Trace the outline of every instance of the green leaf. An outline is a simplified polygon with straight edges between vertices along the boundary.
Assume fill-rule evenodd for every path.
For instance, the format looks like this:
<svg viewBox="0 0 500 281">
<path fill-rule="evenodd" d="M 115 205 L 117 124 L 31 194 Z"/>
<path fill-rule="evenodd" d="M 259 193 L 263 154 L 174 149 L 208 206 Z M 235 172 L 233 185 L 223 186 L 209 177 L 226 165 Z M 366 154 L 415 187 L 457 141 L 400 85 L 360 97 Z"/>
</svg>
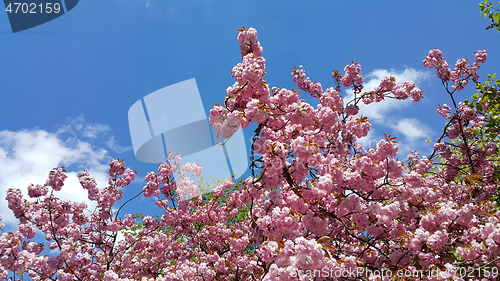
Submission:
<svg viewBox="0 0 500 281">
<path fill-rule="evenodd" d="M 458 261 L 463 261 L 463 258 L 458 254 L 457 254 L 455 250 L 453 251 L 448 252 L 453 255 L 454 258 Z"/>
<path fill-rule="evenodd" d="M 476 109 L 481 112 L 483 109 L 482 105 L 479 103 L 477 104 L 476 105 Z"/>
<path fill-rule="evenodd" d="M 477 100 L 479 96 L 479 93 L 474 94 L 472 97 L 474 100 Z"/>
<path fill-rule="evenodd" d="M 498 23 L 500 24 L 500 13 L 495 13 L 494 16 L 494 20 Z"/>
</svg>

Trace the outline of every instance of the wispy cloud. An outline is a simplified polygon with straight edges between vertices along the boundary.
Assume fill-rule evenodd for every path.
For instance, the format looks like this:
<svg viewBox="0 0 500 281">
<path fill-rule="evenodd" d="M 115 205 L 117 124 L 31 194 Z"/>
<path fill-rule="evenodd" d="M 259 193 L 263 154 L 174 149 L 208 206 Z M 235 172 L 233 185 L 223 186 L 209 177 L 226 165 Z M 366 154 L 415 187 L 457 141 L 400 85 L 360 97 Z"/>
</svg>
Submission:
<svg viewBox="0 0 500 281">
<path fill-rule="evenodd" d="M 97 124 L 93 125 L 86 125 L 83 131 L 84 136 L 91 138 L 96 138 L 99 133 L 108 131 L 109 130 L 110 130 L 109 126 L 100 124 Z"/>
<path fill-rule="evenodd" d="M 118 145 L 115 139 L 114 140 L 114 136 L 111 136 L 107 142 L 106 143 L 106 144 L 110 149 L 114 151 L 114 152 L 121 153 L 131 150 L 133 148 L 130 146 L 126 146 L 126 147 Z"/>
<path fill-rule="evenodd" d="M 78 134 L 88 138 L 97 138 L 101 134 L 106 135 L 106 132 L 112 130 L 108 125 L 100 124 L 96 124 L 90 123 L 85 121 L 83 115 L 81 115 L 76 118 L 67 118 L 67 124 L 59 124 L 57 134 L 65 133 L 69 133 L 74 135 Z"/>
<path fill-rule="evenodd" d="M 93 142 L 96 140 L 104 141 L 103 142 L 106 146 L 114 152 L 118 153 L 122 153 L 130 150 L 133 148 L 130 146 L 120 146 L 113 135 L 111 133 L 111 129 L 108 125 L 102 124 L 96 124 L 88 122 L 85 120 L 83 115 L 81 115 L 76 118 L 66 118 L 66 123 L 58 125 L 57 135 L 62 138 L 62 135 L 68 135 L 72 138 L 87 138 L 89 142 Z"/>
</svg>

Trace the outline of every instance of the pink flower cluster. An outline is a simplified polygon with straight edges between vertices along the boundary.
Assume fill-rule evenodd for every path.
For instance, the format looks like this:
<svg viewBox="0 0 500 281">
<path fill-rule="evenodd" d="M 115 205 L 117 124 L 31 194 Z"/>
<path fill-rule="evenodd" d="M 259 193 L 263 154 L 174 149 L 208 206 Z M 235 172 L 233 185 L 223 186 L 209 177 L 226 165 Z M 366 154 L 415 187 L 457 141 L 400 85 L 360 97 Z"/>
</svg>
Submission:
<svg viewBox="0 0 500 281">
<path fill-rule="evenodd" d="M 450 112 L 451 112 L 451 108 L 446 104 L 444 104 L 442 108 L 440 105 L 437 109 L 437 111 L 440 115 L 444 117 L 448 117 Z"/>
<path fill-rule="evenodd" d="M 241 54 L 242 58 L 246 56 L 247 54 L 252 53 L 257 57 L 261 56 L 263 51 L 263 49 L 259 42 L 257 40 L 257 30 L 253 28 L 248 29 L 244 27 L 243 28 L 238 34 L 237 37 L 240 44 Z"/>
<path fill-rule="evenodd" d="M 417 87 L 413 81 L 406 81 L 401 84 L 396 83 L 395 77 L 385 76 L 381 81 L 379 85 L 371 92 L 365 93 L 361 96 L 363 103 L 368 104 L 375 102 L 379 102 L 385 99 L 385 97 L 390 97 L 394 98 L 398 100 L 405 100 L 411 97 L 412 102 L 418 102 L 422 97 L 423 99 L 422 91 Z"/>
<path fill-rule="evenodd" d="M 311 95 L 312 96 L 317 98 L 322 95 L 323 91 L 321 84 L 322 83 L 316 82 L 312 82 L 309 77 L 306 78 L 305 70 L 304 69 L 302 65 L 300 65 L 299 68 L 294 67 L 293 71 L 292 69 L 292 74 L 294 82 L 298 85 L 299 89 L 303 90 L 310 93 Z"/>
<path fill-rule="evenodd" d="M 238 33 L 242 55 L 242 62 L 233 67 L 232 74 L 236 81 L 234 85 L 226 89 L 227 95 L 224 106 L 215 106 L 210 112 L 209 122 L 223 138 L 230 138 L 238 129 L 248 127 L 250 120 L 255 119 L 260 120 L 264 117 L 262 110 L 255 110 L 255 106 L 261 109 L 265 107 L 261 106 L 269 101 L 269 90 L 266 83 L 263 79 L 266 74 L 265 69 L 265 58 L 261 57 L 262 53 L 262 48 L 256 40 L 256 30 L 252 28 L 248 29 L 245 28 Z M 251 107 L 247 111 L 247 104 L 253 100 Z M 250 116 L 245 116 L 246 112 Z"/>
<path fill-rule="evenodd" d="M 472 80 L 475 84 L 479 76 L 477 72 L 481 65 L 486 61 L 487 55 L 486 50 L 480 50 L 476 52 L 474 56 L 475 61 L 471 66 L 468 59 L 458 59 L 453 70 L 449 68 L 445 58 L 442 56 L 442 52 L 439 49 L 435 48 L 429 51 L 429 55 L 423 60 L 423 65 L 428 68 L 435 68 L 437 76 L 444 82 L 450 81 L 453 83 L 452 87 L 452 91 L 461 90 Z"/>
<path fill-rule="evenodd" d="M 355 84 L 360 85 L 364 82 L 364 78 L 361 74 L 361 69 L 360 64 L 356 62 L 355 64 L 354 62 L 349 65 L 346 66 L 344 70 L 345 74 L 341 80 L 342 84 L 346 87 L 349 87 Z"/>
</svg>

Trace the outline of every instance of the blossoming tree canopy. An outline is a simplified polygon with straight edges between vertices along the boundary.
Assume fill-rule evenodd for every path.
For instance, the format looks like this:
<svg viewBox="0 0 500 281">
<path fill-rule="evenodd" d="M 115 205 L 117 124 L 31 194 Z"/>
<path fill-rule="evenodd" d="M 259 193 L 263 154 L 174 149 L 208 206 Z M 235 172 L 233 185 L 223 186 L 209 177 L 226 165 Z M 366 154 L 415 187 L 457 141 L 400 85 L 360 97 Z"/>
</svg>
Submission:
<svg viewBox="0 0 500 281">
<path fill-rule="evenodd" d="M 499 183 L 496 141 L 482 142 L 481 127 L 489 120 L 465 103 L 456 103 L 453 93 L 464 89 L 470 81 L 478 82 L 477 70 L 486 59 L 486 51 L 477 51 L 472 66 L 467 59 L 460 59 L 452 71 L 438 49 L 431 50 L 423 65 L 435 69 L 450 96 L 453 106 L 440 106 L 437 111 L 448 119 L 443 135 L 434 146 L 435 152 L 429 157 L 411 154 L 406 164 L 395 159 L 399 147 L 395 137 L 385 135 L 374 147 L 364 147 L 356 142 L 371 130 L 368 118 L 358 115 L 360 103 L 368 104 L 382 102 L 387 98 L 418 101 L 424 96 L 412 81 L 398 81 L 393 77 L 384 77 L 374 90 L 366 92 L 360 64 L 355 62 L 346 66 L 342 75 L 338 70 L 332 73 L 334 87 L 324 88 L 320 82 L 312 82 L 301 65 L 292 69 L 292 77 L 299 90 L 270 87 L 265 80 L 265 57 L 255 29 L 242 28 L 238 33 L 242 62 L 233 67 L 234 84 L 227 88 L 224 102 L 210 110 L 210 122 L 222 137 L 230 137 L 235 129 L 248 127 L 250 121 L 258 124 L 253 138 L 251 160 L 252 176 L 235 183 L 228 179 L 220 182 L 213 193 L 200 195 L 187 173 L 199 174 L 201 167 L 191 164 L 180 168 L 178 156 L 173 155 L 146 176 L 147 184 L 139 194 L 155 198 L 157 206 L 165 212 L 161 217 L 123 215 L 116 203 L 122 196 L 121 189 L 134 180 L 136 173 L 125 168 L 123 161 L 111 160 L 108 187 L 97 187 L 96 182 L 86 171 L 79 175 L 80 182 L 87 191 L 89 199 L 97 203 L 96 209 L 88 213 L 84 204 L 58 199 L 53 192 L 64 187 L 65 171 L 61 168 L 51 172 L 46 184 L 29 186 L 29 198 L 24 198 L 19 190 L 11 189 L 7 196 L 10 208 L 19 220 L 19 231 L 1 234 L 0 239 L 0 273 L 3 280 L 16 274 L 29 276 L 34 280 L 294 280 L 331 280 L 390 279 L 408 270 L 423 280 L 459 280 L 463 270 L 475 278 L 496 279 L 500 263 L 500 213 L 497 203 Z M 304 102 L 299 91 L 304 91 L 319 100 L 316 108 Z M 341 95 L 342 87 L 352 88 L 355 98 L 345 104 Z M 35 239 L 37 231 L 45 235 L 46 243 Z M 45 245 L 54 250 L 53 254 L 43 254 Z M 383 270 L 384 276 L 372 275 L 375 270 Z M 176 182 L 174 173 L 181 175 Z"/>
</svg>

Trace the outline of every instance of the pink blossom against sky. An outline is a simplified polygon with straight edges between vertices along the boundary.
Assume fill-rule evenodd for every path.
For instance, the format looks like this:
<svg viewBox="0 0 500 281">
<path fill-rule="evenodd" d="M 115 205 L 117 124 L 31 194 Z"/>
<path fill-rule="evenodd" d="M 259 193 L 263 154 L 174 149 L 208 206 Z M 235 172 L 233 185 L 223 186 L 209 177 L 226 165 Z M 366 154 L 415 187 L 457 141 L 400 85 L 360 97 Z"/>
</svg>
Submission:
<svg viewBox="0 0 500 281">
<path fill-rule="evenodd" d="M 443 52 L 451 65 L 461 58 L 474 59 L 474 51 L 488 49 L 488 59 L 479 72 L 483 81 L 487 74 L 496 72 L 500 60 L 500 35 L 493 30 L 484 30 L 489 23 L 480 13 L 476 1 L 365 1 L 354 5 L 348 1 L 287 2 L 247 1 L 224 2 L 214 1 L 176 2 L 155 0 L 131 1 L 106 1 L 82 1 L 68 14 L 50 22 L 12 35 L 6 13 L 0 13 L 0 122 L 0 194 L 2 199 L 9 187 L 23 188 L 26 194 L 29 183 L 43 183 L 49 171 L 60 164 L 67 166 L 70 173 L 66 183 L 70 188 L 62 191 L 63 197 L 84 202 L 86 194 L 75 175 L 86 168 L 102 187 L 107 183 L 106 169 L 109 158 L 125 159 L 127 167 L 138 170 L 138 178 L 124 190 L 124 201 L 143 189 L 146 174 L 158 166 L 137 161 L 134 157 L 127 120 L 128 108 L 140 98 L 161 88 L 192 78 L 196 79 L 207 114 L 215 103 L 222 103 L 226 88 L 235 83 L 230 71 L 241 59 L 236 33 L 241 26 L 254 27 L 258 30 L 266 62 L 266 80 L 272 86 L 289 89 L 296 87 L 291 72 L 293 67 L 302 65 L 313 82 L 320 80 L 324 89 L 334 86 L 330 71 L 337 69 L 343 73 L 344 67 L 354 61 L 360 63 L 366 89 L 377 86 L 384 75 L 393 75 L 398 82 L 413 80 L 423 92 L 425 98 L 418 103 L 390 100 L 360 108 L 360 112 L 373 122 L 368 136 L 360 140 L 364 146 L 375 146 L 385 133 L 397 136 L 400 146 L 398 157 L 404 161 L 408 152 L 417 149 L 425 156 L 433 149 L 423 141 L 427 137 L 437 140 L 445 121 L 434 108 L 449 101 L 433 71 L 424 67 L 421 62 L 435 46 Z M 155 208 L 153 199 L 142 198 L 127 206 L 126 213 L 146 213 Z M 7 226 L 14 221 L 5 202 L 0 201 L 0 211 Z M 457 99 L 462 100 L 474 94 L 473 86 L 457 94 Z M 244 130 L 248 145 L 255 124 Z M 302 96 L 309 102 L 314 103 L 308 94 Z M 353 92 L 343 91 L 347 100 Z"/>
</svg>

